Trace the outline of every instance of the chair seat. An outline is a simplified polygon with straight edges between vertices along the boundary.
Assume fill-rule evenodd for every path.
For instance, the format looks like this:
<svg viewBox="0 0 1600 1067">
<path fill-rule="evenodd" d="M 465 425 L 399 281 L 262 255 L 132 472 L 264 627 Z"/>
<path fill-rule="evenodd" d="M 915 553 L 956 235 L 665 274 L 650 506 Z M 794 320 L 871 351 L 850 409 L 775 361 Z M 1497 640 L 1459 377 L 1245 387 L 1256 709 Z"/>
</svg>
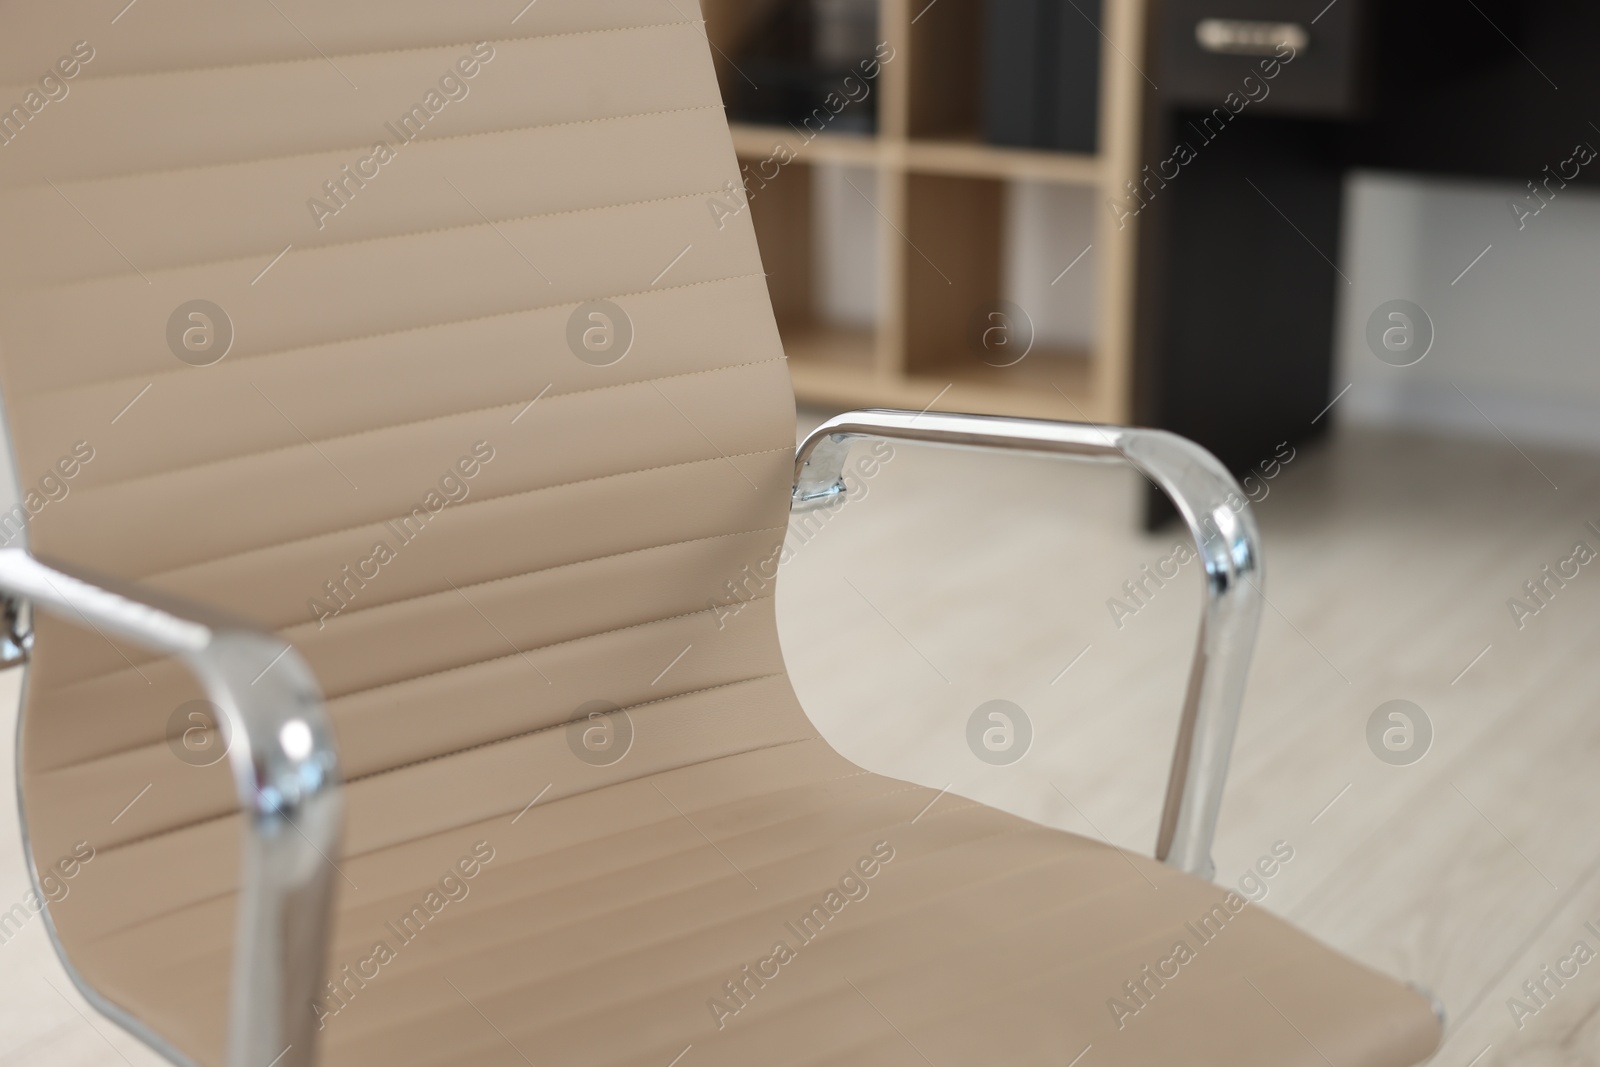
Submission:
<svg viewBox="0 0 1600 1067">
<path fill-rule="evenodd" d="M 860 770 L 816 738 L 775 745 L 578 793 L 343 860 L 329 989 L 322 1003 L 324 1060 L 330 1067 L 557 1064 L 567 1067 L 642 1065 L 1065 1066 L 1091 1045 L 1085 1065 L 1215 1064 L 1230 1067 L 1403 1067 L 1427 1056 L 1440 1028 L 1423 997 L 1345 958 L 1225 890 L 1146 859 L 965 800 Z M 179 1045 L 204 1058 L 221 1052 L 233 896 L 227 893 L 97 939 L 78 962 L 101 988 Z M 377 794 L 352 789 L 352 805 L 377 802 Z M 429 803 L 449 809 L 452 794 L 441 790 Z"/>
</svg>

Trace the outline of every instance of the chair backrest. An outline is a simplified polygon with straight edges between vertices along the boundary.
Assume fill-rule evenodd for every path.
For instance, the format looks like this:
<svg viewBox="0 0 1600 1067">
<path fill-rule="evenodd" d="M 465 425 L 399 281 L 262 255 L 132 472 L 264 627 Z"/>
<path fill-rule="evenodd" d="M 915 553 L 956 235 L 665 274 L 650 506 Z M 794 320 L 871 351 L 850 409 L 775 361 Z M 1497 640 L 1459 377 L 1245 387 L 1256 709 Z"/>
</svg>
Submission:
<svg viewBox="0 0 1600 1067">
<path fill-rule="evenodd" d="M 220 607 L 280 631 L 304 651 L 326 691 L 351 782 L 555 726 L 598 699 L 626 707 L 669 700 L 678 759 L 805 728 L 789 703 L 761 718 L 736 700 L 696 703 L 690 696 L 781 673 L 767 581 L 785 528 L 793 446 L 793 401 L 748 213 L 725 210 L 738 174 L 696 0 L 490 0 L 230 3 L 138 0 L 128 5 L 8 4 L 0 23 L 0 369 L 23 503 L 0 521 L 0 539 L 16 545 L 23 511 L 32 551 Z M 20 768 L 34 861 L 43 871 L 85 841 L 102 855 L 127 851 L 234 810 L 224 762 L 213 765 L 188 703 L 200 695 L 180 669 L 87 631 L 40 619 L 23 715 Z M 101 928 L 65 902 L 54 917 L 66 947 Z"/>
</svg>

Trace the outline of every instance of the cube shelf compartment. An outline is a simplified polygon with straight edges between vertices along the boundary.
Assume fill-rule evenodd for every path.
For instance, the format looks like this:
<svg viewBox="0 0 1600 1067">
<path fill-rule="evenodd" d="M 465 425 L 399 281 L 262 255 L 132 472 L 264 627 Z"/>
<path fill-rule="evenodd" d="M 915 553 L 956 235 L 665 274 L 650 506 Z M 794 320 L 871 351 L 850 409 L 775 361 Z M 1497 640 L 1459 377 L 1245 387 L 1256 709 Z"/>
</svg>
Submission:
<svg viewBox="0 0 1600 1067">
<path fill-rule="evenodd" d="M 1099 150 L 1095 155 L 990 146 L 979 141 L 983 0 L 879 0 L 879 37 L 892 52 L 870 85 L 877 98 L 877 133 L 871 136 L 785 126 L 733 125 L 734 149 L 752 174 L 783 145 L 788 165 L 768 166 L 750 206 L 798 398 L 828 406 L 888 406 L 1111 422 L 1128 421 L 1131 404 L 1135 229 L 1121 228 L 1103 203 L 1136 173 L 1142 75 L 1128 58 L 1142 54 L 1144 0 L 1105 0 L 1099 104 Z M 1092 274 L 1095 297 L 1094 336 L 1090 345 L 1034 343 L 1028 323 L 1004 293 L 1006 185 L 1021 182 L 1086 188 L 1095 193 L 1091 248 L 1073 270 Z M 814 169 L 825 164 L 864 168 L 875 177 L 869 197 L 877 227 L 877 321 L 867 328 L 830 322 L 818 312 Z M 777 0 L 701 0 L 724 89 L 742 75 L 735 64 L 741 42 Z M 1049 245 L 1051 260 L 1065 266 L 1084 249 L 1064 240 Z"/>
</svg>

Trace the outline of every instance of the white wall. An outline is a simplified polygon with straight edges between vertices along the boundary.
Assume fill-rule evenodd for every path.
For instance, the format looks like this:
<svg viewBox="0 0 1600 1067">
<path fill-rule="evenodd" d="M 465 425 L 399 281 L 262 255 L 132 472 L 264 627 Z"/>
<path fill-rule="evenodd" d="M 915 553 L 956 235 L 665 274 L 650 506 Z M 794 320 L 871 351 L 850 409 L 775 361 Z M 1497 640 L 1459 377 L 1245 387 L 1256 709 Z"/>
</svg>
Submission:
<svg viewBox="0 0 1600 1067">
<path fill-rule="evenodd" d="M 838 325 L 866 329 L 873 328 L 879 316 L 878 269 L 880 222 L 873 204 L 878 198 L 875 169 L 825 164 L 816 166 L 813 177 L 814 288 L 818 317 Z"/>
<path fill-rule="evenodd" d="M 1095 190 L 1087 187 L 1018 183 L 1007 186 L 1002 281 L 1002 295 L 1031 314 L 1041 344 L 1072 349 L 1093 347 L 1097 331 L 1096 299 L 1099 259 L 1096 248 L 1077 258 L 1094 241 L 1098 211 L 1106 210 Z"/>
<path fill-rule="evenodd" d="M 1500 438 L 1495 427 L 1517 443 L 1548 443 L 1600 448 L 1600 228 L 1600 194 L 1567 187 L 1521 229 L 1508 201 L 1528 192 L 1511 183 L 1427 179 L 1383 173 L 1357 173 L 1348 182 L 1341 266 L 1350 283 L 1342 286 L 1334 391 L 1353 386 L 1334 410 L 1342 421 Z M 1432 351 L 1417 365 L 1399 369 L 1379 361 L 1367 347 L 1365 324 L 1377 306 L 1397 297 L 1419 304 L 1435 323 Z M 1454 281 L 1487 246 L 1483 259 Z"/>
</svg>

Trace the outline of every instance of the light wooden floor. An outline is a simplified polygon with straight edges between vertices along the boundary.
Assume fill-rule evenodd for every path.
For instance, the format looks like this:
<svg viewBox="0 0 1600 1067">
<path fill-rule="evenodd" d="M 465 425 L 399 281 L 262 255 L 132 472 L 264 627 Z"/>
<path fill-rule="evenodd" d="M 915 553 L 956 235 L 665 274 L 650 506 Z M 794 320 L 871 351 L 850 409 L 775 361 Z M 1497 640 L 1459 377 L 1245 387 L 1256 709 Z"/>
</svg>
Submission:
<svg viewBox="0 0 1600 1067">
<path fill-rule="evenodd" d="M 1216 849 L 1219 882 L 1231 882 L 1279 840 L 1292 844 L 1296 856 L 1272 882 L 1264 904 L 1361 960 L 1434 989 L 1452 1015 L 1441 1066 L 1600 1065 L 1600 960 L 1588 965 L 1518 1030 L 1506 1000 L 1581 940 L 1600 951 L 1584 922 L 1600 923 L 1600 713 L 1600 561 L 1588 567 L 1518 632 L 1505 601 L 1582 539 L 1600 549 L 1584 522 L 1600 522 L 1600 462 L 1595 457 L 1360 433 L 1294 459 L 1256 510 L 1266 537 L 1269 598 Z M 1125 582 L 1168 553 L 1180 534 L 1132 535 L 1136 481 L 1126 470 L 902 448 L 880 474 L 783 568 L 778 610 L 789 661 L 803 700 L 824 734 L 860 763 L 1142 851 L 1151 849 L 1200 596 L 1193 563 L 1119 630 L 1105 604 Z M 154 1064 L 156 1059 L 91 1012 L 69 987 L 37 923 L 0 951 L 0 1066 Z M 1021 705 L 1036 728 L 1033 750 L 1009 769 L 983 765 L 966 749 L 965 722 L 978 704 L 1000 697 Z M 1431 752 L 1414 766 L 1388 766 L 1367 748 L 1366 721 L 1378 704 L 1401 697 L 1422 706 L 1436 730 Z M 0 898 L 7 906 L 26 891 L 11 801 L 0 802 Z M 15 675 L 0 678 L 0 707 L 14 701 Z M 8 747 L 0 791 L 12 796 Z"/>
</svg>

